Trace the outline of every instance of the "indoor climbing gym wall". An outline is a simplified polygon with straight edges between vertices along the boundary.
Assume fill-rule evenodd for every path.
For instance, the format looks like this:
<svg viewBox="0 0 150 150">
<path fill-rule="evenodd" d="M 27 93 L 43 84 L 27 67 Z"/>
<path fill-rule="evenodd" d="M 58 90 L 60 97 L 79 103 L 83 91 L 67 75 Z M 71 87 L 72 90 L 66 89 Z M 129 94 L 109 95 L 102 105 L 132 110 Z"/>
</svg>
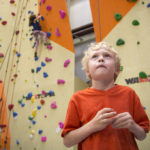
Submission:
<svg viewBox="0 0 150 150">
<path fill-rule="evenodd" d="M 55 0 L 43 0 L 39 1 L 33 0 L 1 0 L 0 13 L 0 150 L 65 150 L 60 134 L 63 127 L 63 121 L 64 121 L 69 100 L 74 91 L 74 50 L 72 36 L 67 11 L 66 0 Z M 34 32 L 33 24 L 29 27 L 29 19 L 34 15 L 39 15 L 40 17 L 41 32 Z M 35 48 L 37 53 L 35 54 Z"/>
<path fill-rule="evenodd" d="M 109 42 L 118 52 L 121 58 L 121 71 L 117 81 L 118 84 L 125 85 L 132 87 L 140 97 L 143 107 L 147 113 L 150 119 L 150 91 L 149 93 L 150 87 L 150 58 L 149 60 L 150 49 L 149 45 L 150 41 L 149 35 L 150 35 L 150 0 L 111 0 L 107 1 L 101 0 L 90 0 L 91 7 L 93 18 L 94 29 L 96 38 L 96 41 L 101 41 L 103 40 Z M 149 150 L 150 144 L 150 134 L 148 134 L 146 139 L 140 143 L 138 140 L 139 150 Z"/>
</svg>

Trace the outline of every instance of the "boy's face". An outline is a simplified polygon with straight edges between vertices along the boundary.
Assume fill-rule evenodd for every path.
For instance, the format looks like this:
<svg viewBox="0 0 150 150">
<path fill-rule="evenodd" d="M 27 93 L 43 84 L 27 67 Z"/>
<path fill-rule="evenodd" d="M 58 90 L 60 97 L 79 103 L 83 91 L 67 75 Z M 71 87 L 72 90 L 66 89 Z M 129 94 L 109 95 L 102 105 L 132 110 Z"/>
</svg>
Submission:
<svg viewBox="0 0 150 150">
<path fill-rule="evenodd" d="M 120 73 L 116 71 L 116 66 L 114 53 L 110 51 L 106 50 L 103 47 L 102 49 L 93 51 L 91 51 L 89 58 L 88 64 L 88 68 L 87 75 L 90 76 L 92 80 L 110 80 L 110 79 L 114 80 L 114 76 L 116 73 L 116 75 Z"/>
</svg>

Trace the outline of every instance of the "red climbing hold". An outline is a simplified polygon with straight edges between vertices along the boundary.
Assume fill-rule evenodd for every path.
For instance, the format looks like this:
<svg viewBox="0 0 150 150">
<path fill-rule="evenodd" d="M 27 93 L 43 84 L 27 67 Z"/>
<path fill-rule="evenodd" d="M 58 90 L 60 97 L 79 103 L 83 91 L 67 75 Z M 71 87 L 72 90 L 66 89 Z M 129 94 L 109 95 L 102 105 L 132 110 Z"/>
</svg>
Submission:
<svg viewBox="0 0 150 150">
<path fill-rule="evenodd" d="M 2 25 L 6 25 L 7 23 L 7 21 L 2 21 Z"/>
<path fill-rule="evenodd" d="M 0 53 L 0 58 L 5 56 L 4 55 L 3 53 Z"/>
<path fill-rule="evenodd" d="M 13 16 L 17 15 L 13 12 L 10 14 Z"/>
<path fill-rule="evenodd" d="M 16 2 L 14 0 L 10 0 L 10 3 L 13 4 Z"/>
</svg>

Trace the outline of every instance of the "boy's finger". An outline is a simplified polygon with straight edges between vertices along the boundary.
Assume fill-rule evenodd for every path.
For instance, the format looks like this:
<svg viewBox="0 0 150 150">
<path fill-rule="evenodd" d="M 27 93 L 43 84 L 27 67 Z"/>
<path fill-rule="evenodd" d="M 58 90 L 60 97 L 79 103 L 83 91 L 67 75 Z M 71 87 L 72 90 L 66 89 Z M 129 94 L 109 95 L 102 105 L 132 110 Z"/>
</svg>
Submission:
<svg viewBox="0 0 150 150">
<path fill-rule="evenodd" d="M 102 117 L 103 119 L 113 117 L 116 115 L 116 112 L 112 112 L 108 113 L 102 114 Z"/>
<path fill-rule="evenodd" d="M 101 115 L 102 114 L 106 113 L 114 111 L 113 112 L 115 111 L 111 108 L 102 108 L 104 109 L 100 110 Z"/>
</svg>

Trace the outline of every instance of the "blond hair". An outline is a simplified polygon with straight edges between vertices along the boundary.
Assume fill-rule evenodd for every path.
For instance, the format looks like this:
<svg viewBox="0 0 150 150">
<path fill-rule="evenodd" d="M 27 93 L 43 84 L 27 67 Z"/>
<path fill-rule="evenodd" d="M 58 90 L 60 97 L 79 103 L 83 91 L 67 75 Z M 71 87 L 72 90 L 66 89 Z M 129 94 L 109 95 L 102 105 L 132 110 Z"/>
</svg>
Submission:
<svg viewBox="0 0 150 150">
<path fill-rule="evenodd" d="M 117 51 L 110 45 L 106 42 L 100 42 L 98 43 L 92 43 L 89 47 L 87 51 L 85 53 L 83 58 L 82 59 L 82 69 L 86 71 L 87 73 L 88 69 L 88 63 L 90 55 L 90 54 L 92 51 L 96 51 L 102 49 L 102 48 L 111 52 L 114 54 L 116 71 L 120 71 L 120 57 L 118 55 Z M 116 80 L 117 76 L 115 73 L 114 77 L 114 81 Z M 90 76 L 87 77 L 90 78 Z"/>
</svg>

